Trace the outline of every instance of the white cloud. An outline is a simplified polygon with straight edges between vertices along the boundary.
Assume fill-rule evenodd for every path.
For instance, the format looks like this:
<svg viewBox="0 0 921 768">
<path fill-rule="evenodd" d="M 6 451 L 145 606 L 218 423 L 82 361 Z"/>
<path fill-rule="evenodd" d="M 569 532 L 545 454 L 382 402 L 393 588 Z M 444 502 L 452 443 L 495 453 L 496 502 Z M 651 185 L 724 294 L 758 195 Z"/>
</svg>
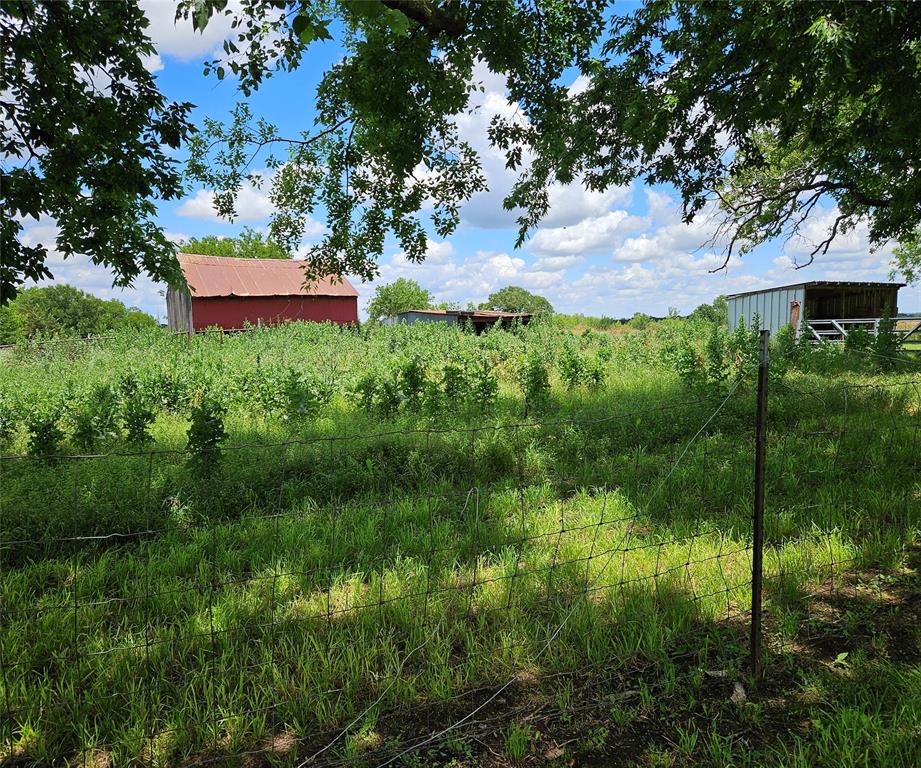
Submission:
<svg viewBox="0 0 921 768">
<path fill-rule="evenodd" d="M 267 184 L 263 183 L 263 188 L 258 188 L 250 184 L 243 185 L 237 196 L 235 205 L 236 215 L 234 220 L 245 223 L 265 220 L 273 213 L 274 207 L 265 188 Z M 177 209 L 178 214 L 185 217 L 209 220 L 226 224 L 227 220 L 219 216 L 214 206 L 215 194 L 212 190 L 201 189 L 196 192 L 194 196 L 185 200 Z"/>
<path fill-rule="evenodd" d="M 516 219 L 523 213 L 520 209 L 506 210 L 502 203 L 511 191 L 520 171 L 507 168 L 505 152 L 490 145 L 488 138 L 488 128 L 494 116 L 523 123 L 525 119 L 518 106 L 508 100 L 505 78 L 492 72 L 480 62 L 474 69 L 474 80 L 481 82 L 484 90 L 471 97 L 470 111 L 455 118 L 460 138 L 470 144 L 478 153 L 489 191 L 476 193 L 463 207 L 461 212 L 464 223 L 477 228 L 486 229 L 519 228 Z M 614 205 L 628 203 L 631 192 L 629 188 L 613 188 L 602 191 L 587 190 L 578 179 L 570 185 L 553 184 L 548 188 L 549 212 L 539 226 L 552 228 L 575 225 L 588 218 L 603 216 Z M 520 167 L 526 168 L 531 159 L 525 154 Z"/>
<path fill-rule="evenodd" d="M 568 185 L 552 184 L 548 191 L 550 207 L 548 213 L 540 223 L 540 228 L 547 228 L 572 226 L 588 218 L 603 216 L 615 204 L 625 205 L 629 203 L 631 195 L 630 187 L 613 187 L 603 191 L 594 191 L 585 189 L 578 182 Z"/>
<path fill-rule="evenodd" d="M 232 33 L 231 19 L 220 12 L 214 14 L 203 31 L 194 31 L 190 18 L 176 21 L 176 3 L 171 0 L 141 0 L 139 6 L 150 22 L 147 31 L 159 54 L 172 56 L 182 61 L 189 61 L 209 55 Z"/>
<path fill-rule="evenodd" d="M 144 67 L 148 72 L 153 73 L 163 70 L 164 66 L 161 56 L 156 53 L 147 56 L 143 56 L 141 60 Z"/>
<path fill-rule="evenodd" d="M 528 247 L 537 254 L 546 255 L 580 255 L 605 252 L 625 234 L 643 228 L 648 222 L 643 218 L 631 215 L 622 210 L 615 210 L 590 218 L 586 218 L 572 226 L 541 228 L 533 235 Z"/>
</svg>

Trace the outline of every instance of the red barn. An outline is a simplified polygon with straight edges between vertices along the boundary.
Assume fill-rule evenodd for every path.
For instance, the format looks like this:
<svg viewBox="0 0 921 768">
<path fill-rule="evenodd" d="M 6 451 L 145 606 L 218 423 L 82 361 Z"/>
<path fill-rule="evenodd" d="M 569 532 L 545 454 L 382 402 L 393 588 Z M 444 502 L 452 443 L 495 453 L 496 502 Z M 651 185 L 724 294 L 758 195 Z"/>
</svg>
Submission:
<svg viewBox="0 0 921 768">
<path fill-rule="evenodd" d="M 250 259 L 180 254 L 178 258 L 188 284 L 188 291 L 167 289 L 167 311 L 169 328 L 174 331 L 198 331 L 213 325 L 227 330 L 242 329 L 244 325 L 275 324 L 298 320 L 354 324 L 358 322 L 357 291 L 346 279 L 322 278 L 305 287 L 304 265 L 302 261 L 274 259 Z"/>
</svg>

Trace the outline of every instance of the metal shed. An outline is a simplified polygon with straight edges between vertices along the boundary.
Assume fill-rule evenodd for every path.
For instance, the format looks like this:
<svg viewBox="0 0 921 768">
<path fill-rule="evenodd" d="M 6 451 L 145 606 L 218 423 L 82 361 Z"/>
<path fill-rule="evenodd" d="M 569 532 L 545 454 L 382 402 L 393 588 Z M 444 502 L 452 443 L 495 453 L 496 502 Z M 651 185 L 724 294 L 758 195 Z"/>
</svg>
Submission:
<svg viewBox="0 0 921 768">
<path fill-rule="evenodd" d="M 526 324 L 531 320 L 532 315 L 528 313 L 521 313 L 479 310 L 438 310 L 429 309 L 406 311 L 386 320 L 384 324 L 412 324 L 420 322 L 439 322 L 454 325 L 468 323 L 472 325 L 478 334 L 488 327 L 498 324 L 507 327 L 517 321 Z"/>
<path fill-rule="evenodd" d="M 811 325 L 820 335 L 844 337 L 844 332 L 838 330 L 857 324 L 874 326 L 887 307 L 891 317 L 898 313 L 897 296 L 902 283 L 812 281 L 773 288 L 736 294 L 727 296 L 729 331 L 734 330 L 743 320 L 749 328 L 756 314 L 760 316 L 761 328 L 776 333 L 787 324 L 798 330 L 804 312 Z"/>
<path fill-rule="evenodd" d="M 188 285 L 188 290 L 168 288 L 166 297 L 169 328 L 174 331 L 191 332 L 214 326 L 229 330 L 242 329 L 244 325 L 275 324 L 299 320 L 353 324 L 358 323 L 357 290 L 345 279 L 323 278 L 305 286 L 304 261 L 276 259 L 247 259 L 186 254 L 179 254 L 178 259 Z"/>
</svg>

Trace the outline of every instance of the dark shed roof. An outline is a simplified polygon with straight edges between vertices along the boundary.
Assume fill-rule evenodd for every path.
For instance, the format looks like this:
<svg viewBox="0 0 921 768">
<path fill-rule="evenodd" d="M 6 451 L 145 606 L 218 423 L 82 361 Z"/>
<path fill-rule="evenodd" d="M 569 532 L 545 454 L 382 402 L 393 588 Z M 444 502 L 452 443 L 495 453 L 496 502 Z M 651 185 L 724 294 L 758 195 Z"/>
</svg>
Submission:
<svg viewBox="0 0 921 768">
<path fill-rule="evenodd" d="M 727 299 L 731 299 L 746 296 L 759 294 L 777 290 L 782 290 L 798 288 L 838 287 L 891 288 L 900 288 L 905 286 L 905 283 L 880 282 L 848 281 L 807 281 L 781 286 L 774 286 L 762 289 L 732 294 L 726 296 Z"/>
</svg>

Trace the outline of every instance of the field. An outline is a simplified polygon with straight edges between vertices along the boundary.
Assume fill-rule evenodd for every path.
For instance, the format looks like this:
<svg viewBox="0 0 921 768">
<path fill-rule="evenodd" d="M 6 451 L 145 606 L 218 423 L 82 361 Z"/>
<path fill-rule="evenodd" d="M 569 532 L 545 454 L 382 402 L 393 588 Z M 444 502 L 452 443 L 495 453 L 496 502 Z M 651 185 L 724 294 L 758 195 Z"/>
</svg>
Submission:
<svg viewBox="0 0 921 768">
<path fill-rule="evenodd" d="M 309 324 L 190 339 L 159 333 L 127 333 L 101 342 L 60 341 L 8 351 L 0 384 L 0 593 L 3 629 L 0 758 L 9 765 L 803 765 L 916 765 L 921 763 L 921 580 L 918 575 L 921 514 L 921 371 L 916 360 L 834 348 L 812 350 L 779 338 L 771 367 L 765 526 L 765 630 L 762 680 L 749 676 L 756 336 L 675 319 L 638 331 L 572 333 L 549 322 L 477 336 L 445 325 L 352 330 Z"/>
</svg>

